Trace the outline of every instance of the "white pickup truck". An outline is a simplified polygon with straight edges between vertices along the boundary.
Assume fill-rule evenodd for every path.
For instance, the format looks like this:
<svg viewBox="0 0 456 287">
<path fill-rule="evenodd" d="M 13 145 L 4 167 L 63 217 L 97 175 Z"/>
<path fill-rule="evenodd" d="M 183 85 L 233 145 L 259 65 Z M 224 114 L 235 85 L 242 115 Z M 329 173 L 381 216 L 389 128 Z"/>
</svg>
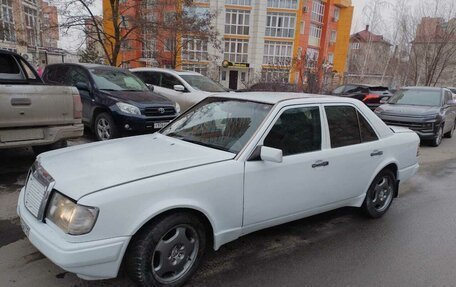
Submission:
<svg viewBox="0 0 456 287">
<path fill-rule="evenodd" d="M 82 107 L 79 94 L 76 88 L 72 87 L 54 86 L 45 85 L 31 65 L 18 54 L 6 51 L 0 51 L 0 149 L 31 146 L 36 154 L 48 150 L 66 145 L 66 140 L 70 138 L 76 138 L 83 135 L 83 126 L 81 122 Z"/>
</svg>

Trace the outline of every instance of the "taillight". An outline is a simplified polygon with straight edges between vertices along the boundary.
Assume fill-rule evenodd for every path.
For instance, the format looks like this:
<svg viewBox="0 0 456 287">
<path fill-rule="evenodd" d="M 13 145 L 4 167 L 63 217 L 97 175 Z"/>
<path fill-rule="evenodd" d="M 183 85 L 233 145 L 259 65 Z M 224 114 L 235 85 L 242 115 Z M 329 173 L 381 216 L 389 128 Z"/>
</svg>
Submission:
<svg viewBox="0 0 456 287">
<path fill-rule="evenodd" d="M 379 95 L 375 94 L 369 94 L 365 96 L 363 100 L 363 102 L 366 102 L 370 100 L 377 100 L 381 97 Z"/>
<path fill-rule="evenodd" d="M 73 117 L 76 119 L 81 119 L 82 117 L 82 105 L 81 100 L 79 94 L 73 94 Z"/>
</svg>

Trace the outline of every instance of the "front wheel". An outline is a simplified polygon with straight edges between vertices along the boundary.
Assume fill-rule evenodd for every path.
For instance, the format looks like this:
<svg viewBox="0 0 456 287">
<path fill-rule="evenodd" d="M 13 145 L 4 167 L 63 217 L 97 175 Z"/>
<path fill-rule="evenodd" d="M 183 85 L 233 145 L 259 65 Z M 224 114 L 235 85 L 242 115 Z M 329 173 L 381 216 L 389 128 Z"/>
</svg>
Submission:
<svg viewBox="0 0 456 287">
<path fill-rule="evenodd" d="M 393 172 L 389 169 L 385 169 L 379 173 L 371 184 L 365 198 L 362 208 L 368 217 L 374 218 L 378 218 L 384 215 L 389 208 L 392 202 L 396 192 L 396 178 Z"/>
<path fill-rule="evenodd" d="M 119 134 L 118 129 L 111 115 L 105 112 L 101 112 L 103 113 L 98 114 L 95 120 L 94 127 L 95 134 L 98 140 L 103 141 L 108 140 L 119 137 Z"/>
<path fill-rule="evenodd" d="M 193 275 L 205 253 L 206 245 L 206 231 L 203 223 L 197 218 L 191 214 L 181 213 L 176 213 L 163 218 L 155 222 L 153 222 L 133 238 L 126 255 L 126 269 L 129 276 L 140 286 L 153 286 L 157 287 L 168 286 L 181 286 Z"/>
<path fill-rule="evenodd" d="M 437 133 L 435 138 L 432 140 L 431 144 L 433 147 L 437 147 L 441 144 L 443 137 L 444 128 L 444 124 L 442 123 Z"/>
</svg>

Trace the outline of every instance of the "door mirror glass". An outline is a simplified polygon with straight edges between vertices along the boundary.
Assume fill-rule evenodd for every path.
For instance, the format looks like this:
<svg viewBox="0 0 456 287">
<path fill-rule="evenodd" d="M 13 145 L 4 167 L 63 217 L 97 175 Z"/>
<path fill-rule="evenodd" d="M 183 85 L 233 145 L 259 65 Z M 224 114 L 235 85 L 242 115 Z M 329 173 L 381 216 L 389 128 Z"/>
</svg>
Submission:
<svg viewBox="0 0 456 287">
<path fill-rule="evenodd" d="M 175 91 L 183 92 L 185 91 L 185 87 L 182 85 L 174 85 L 174 87 L 173 87 Z"/>
<path fill-rule="evenodd" d="M 78 90 L 85 91 L 89 92 L 90 90 L 90 89 L 87 83 L 81 82 L 77 82 L 76 85 L 76 87 Z"/>
<path fill-rule="evenodd" d="M 268 147 L 262 145 L 260 155 L 261 160 L 266 161 L 277 163 L 281 163 L 283 161 L 283 157 L 282 150 Z"/>
<path fill-rule="evenodd" d="M 153 92 L 154 90 L 154 86 L 151 84 L 147 84 L 146 82 L 146 86 L 147 86 L 149 90 Z"/>
</svg>

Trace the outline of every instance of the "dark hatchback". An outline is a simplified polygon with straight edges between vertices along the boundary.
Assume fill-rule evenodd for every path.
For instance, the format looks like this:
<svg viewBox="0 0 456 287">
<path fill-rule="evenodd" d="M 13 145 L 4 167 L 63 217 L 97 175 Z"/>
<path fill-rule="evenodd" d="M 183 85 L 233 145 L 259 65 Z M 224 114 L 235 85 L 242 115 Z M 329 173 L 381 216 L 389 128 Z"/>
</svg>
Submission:
<svg viewBox="0 0 456 287">
<path fill-rule="evenodd" d="M 424 140 L 431 140 L 433 146 L 437 146 L 441 143 L 443 136 L 450 138 L 452 137 L 455 129 L 456 115 L 456 109 L 455 102 L 452 98 L 452 94 L 449 90 L 444 88 L 422 87 L 404 87 L 396 92 L 387 104 L 382 105 L 375 110 L 375 113 L 388 125 L 407 127 L 413 130 Z"/>
<path fill-rule="evenodd" d="M 54 64 L 46 67 L 42 77 L 45 83 L 56 85 L 75 86 L 79 91 L 83 107 L 82 119 L 84 124 L 92 129 L 99 140 L 106 140 L 118 137 L 124 134 L 135 134 L 159 130 L 178 115 L 179 109 L 175 103 L 164 97 L 152 91 L 138 78 L 127 70 L 110 66 L 89 64 Z"/>
<path fill-rule="evenodd" d="M 379 106 L 384 103 L 388 101 L 392 94 L 387 87 L 363 84 L 345 84 L 334 89 L 331 94 L 335 96 L 338 96 L 354 98 L 359 100 L 366 104 L 371 110 L 375 110 Z"/>
</svg>

